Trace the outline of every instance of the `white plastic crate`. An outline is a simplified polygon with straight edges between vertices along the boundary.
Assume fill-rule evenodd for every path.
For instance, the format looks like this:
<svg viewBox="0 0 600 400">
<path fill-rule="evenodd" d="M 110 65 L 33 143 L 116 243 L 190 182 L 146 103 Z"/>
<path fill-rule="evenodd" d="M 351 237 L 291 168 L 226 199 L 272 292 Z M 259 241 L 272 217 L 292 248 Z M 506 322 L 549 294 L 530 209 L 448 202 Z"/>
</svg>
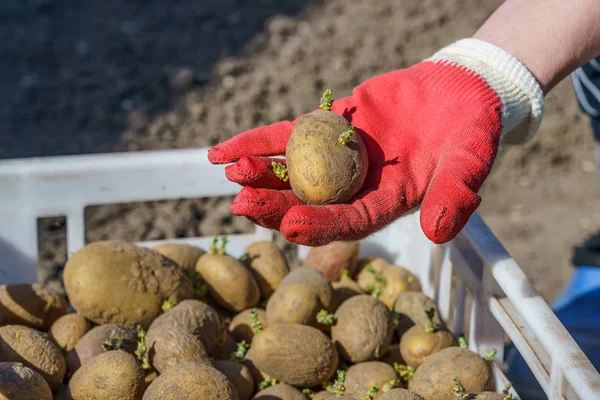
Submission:
<svg viewBox="0 0 600 400">
<path fill-rule="evenodd" d="M 488 228 L 478 214 L 474 215 L 463 232 L 453 241 L 442 246 L 434 246 L 422 233 L 419 223 L 419 213 L 415 213 L 400 219 L 362 242 L 361 255 L 379 255 L 398 265 L 407 267 L 420 278 L 424 293 L 437 300 L 443 319 L 452 320 L 451 328 L 456 333 L 463 332 L 465 314 L 469 319 L 469 330 L 466 334 L 470 348 L 482 355 L 493 348 L 498 351 L 493 361 L 498 391 L 507 383 L 502 368 L 504 336 L 505 332 L 524 357 L 549 399 L 600 399 L 600 376 L 546 303 L 534 289 L 520 268 Z M 37 281 L 38 242 L 36 221 L 41 217 L 63 215 L 67 217 L 67 246 L 69 254 L 84 246 L 84 210 L 88 205 L 233 195 L 239 191 L 239 186 L 227 180 L 222 166 L 211 165 L 207 159 L 207 149 L 176 150 L 41 158 L 0 161 L 0 284 Z M 257 227 L 253 234 L 229 235 L 228 251 L 235 256 L 240 256 L 244 247 L 252 241 L 273 239 L 272 231 Z M 208 247 L 211 238 L 201 237 L 171 240 Z M 298 254 L 302 260 L 309 249 L 301 246 Z M 148 247 L 160 242 L 141 242 Z M 454 269 L 458 278 L 452 279 Z M 466 301 L 468 292 L 471 302 Z"/>
</svg>

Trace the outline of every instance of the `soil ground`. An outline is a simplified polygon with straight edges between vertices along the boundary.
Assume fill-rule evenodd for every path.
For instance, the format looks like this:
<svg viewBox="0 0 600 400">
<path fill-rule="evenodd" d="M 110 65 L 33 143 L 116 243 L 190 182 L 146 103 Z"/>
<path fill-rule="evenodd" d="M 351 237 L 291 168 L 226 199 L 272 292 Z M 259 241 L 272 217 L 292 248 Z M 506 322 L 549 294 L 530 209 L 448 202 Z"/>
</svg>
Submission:
<svg viewBox="0 0 600 400">
<path fill-rule="evenodd" d="M 42 0 L 5 0 L 0 3 L 0 89 L 3 99 L 0 109 L 0 158 L 7 158 L 211 146 L 249 128 L 293 117 L 312 108 L 325 86 L 333 88 L 337 97 L 348 95 L 354 86 L 377 74 L 413 65 L 454 40 L 471 35 L 502 1 L 496 0 L 334 0 L 326 1 L 218 0 L 164 2 L 155 0 L 85 2 Z M 479 211 L 547 301 L 556 295 L 569 278 L 572 247 L 600 226 L 600 182 L 593 170 L 594 150 L 588 118 L 579 110 L 570 82 L 566 79 L 547 98 L 545 119 L 535 140 L 527 145 L 506 150 L 482 191 L 484 201 Z M 193 199 L 177 201 L 101 207 L 87 210 L 88 240 L 107 238 L 148 240 L 190 235 L 240 232 L 250 228 L 248 220 L 229 217 L 226 200 Z M 58 276 L 64 259 L 64 226 L 59 219 L 41 221 L 43 279 Z"/>
</svg>

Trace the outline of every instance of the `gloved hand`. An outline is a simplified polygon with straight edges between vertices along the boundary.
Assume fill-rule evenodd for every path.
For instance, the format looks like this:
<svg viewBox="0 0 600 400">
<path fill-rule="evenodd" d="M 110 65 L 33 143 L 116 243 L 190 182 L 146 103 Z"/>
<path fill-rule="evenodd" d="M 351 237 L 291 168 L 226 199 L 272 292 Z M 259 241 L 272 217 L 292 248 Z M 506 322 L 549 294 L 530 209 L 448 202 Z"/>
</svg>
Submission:
<svg viewBox="0 0 600 400">
<path fill-rule="evenodd" d="M 288 241 L 309 246 L 323 245 L 335 240 L 359 240 L 375 232 L 410 211 L 421 207 L 420 222 L 425 235 L 436 244 L 454 239 L 480 204 L 478 192 L 492 167 L 501 142 L 521 143 L 529 139 L 537 130 L 543 111 L 543 94 L 534 77 L 513 57 L 493 45 L 474 39 L 464 39 L 441 50 L 432 57 L 411 67 L 391 72 L 369 79 L 355 88 L 351 96 L 333 101 L 332 111 L 346 116 L 364 140 L 369 154 L 369 172 L 361 192 L 347 204 L 317 206 L 304 204 L 291 190 L 288 182 L 281 181 L 274 175 L 270 157 L 283 155 L 294 125 L 300 118 L 253 129 L 238 135 L 210 149 L 208 156 L 211 164 L 234 163 L 226 167 L 227 178 L 244 186 L 230 207 L 233 214 L 245 216 L 255 223 L 267 228 L 279 230 Z M 283 164 L 285 160 L 274 158 Z"/>
</svg>

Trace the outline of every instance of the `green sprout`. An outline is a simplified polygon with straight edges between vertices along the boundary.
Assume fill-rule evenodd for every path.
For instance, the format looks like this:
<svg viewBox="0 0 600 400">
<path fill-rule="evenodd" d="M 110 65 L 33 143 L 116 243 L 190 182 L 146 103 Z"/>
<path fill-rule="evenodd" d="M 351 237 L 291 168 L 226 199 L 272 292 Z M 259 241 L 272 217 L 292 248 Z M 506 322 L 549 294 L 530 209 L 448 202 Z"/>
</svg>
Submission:
<svg viewBox="0 0 600 400">
<path fill-rule="evenodd" d="M 383 393 L 387 392 L 392 389 L 397 388 L 402 386 L 402 381 L 399 379 L 392 379 L 387 382 L 384 385 L 382 389 Z"/>
<path fill-rule="evenodd" d="M 344 269 L 342 272 L 340 279 L 340 281 L 352 281 L 352 279 L 350 275 L 350 273 L 348 269 Z"/>
<path fill-rule="evenodd" d="M 452 388 L 454 398 L 458 400 L 468 400 L 474 397 L 470 394 L 469 394 L 465 387 L 460 380 L 456 377 L 453 379 L 454 385 L 453 390 Z"/>
<path fill-rule="evenodd" d="M 85 400 L 96 400 L 95 397 L 86 396 L 84 399 Z"/>
<path fill-rule="evenodd" d="M 252 322 L 252 327 L 251 325 L 252 331 L 256 334 L 261 333 L 264 329 L 262 322 L 259 320 L 258 315 L 258 310 L 255 308 L 253 308 L 250 313 L 250 315 Z"/>
<path fill-rule="evenodd" d="M 333 100 L 332 99 L 332 90 L 330 89 L 326 89 L 322 96 L 321 101 L 319 108 L 325 111 L 331 111 L 332 107 Z"/>
<path fill-rule="evenodd" d="M 373 400 L 375 395 L 379 390 L 379 389 L 378 385 L 375 384 L 369 389 L 365 396 L 362 397 L 361 400 Z"/>
<path fill-rule="evenodd" d="M 338 136 L 338 142 L 342 145 L 346 145 L 349 140 L 354 136 L 355 132 L 354 128 L 351 124 L 350 128 L 343 132 Z"/>
<path fill-rule="evenodd" d="M 366 264 L 365 268 L 374 278 L 376 282 L 380 284 L 385 286 L 386 282 L 384 277 L 383 276 L 380 272 L 376 271 L 372 264 L 368 263 L 369 264 Z"/>
<path fill-rule="evenodd" d="M 107 351 L 112 350 L 124 350 L 125 347 L 123 343 L 122 338 L 117 335 L 117 331 L 116 329 L 112 329 L 110 333 L 108 338 L 106 338 L 102 344 L 102 346 L 103 350 Z"/>
<path fill-rule="evenodd" d="M 337 373 L 337 377 L 332 386 L 330 386 L 326 389 L 337 396 L 343 396 L 345 392 L 345 387 L 344 385 L 345 381 L 346 371 L 342 370 L 338 370 Z"/>
<path fill-rule="evenodd" d="M 488 361 L 492 360 L 495 356 L 497 352 L 497 350 L 495 349 L 493 349 L 483 357 L 486 361 Z"/>
<path fill-rule="evenodd" d="M 315 396 L 316 395 L 315 392 L 308 388 L 304 388 L 302 391 L 303 394 L 310 399 L 313 399 Z"/>
<path fill-rule="evenodd" d="M 275 379 L 268 377 L 267 378 L 258 384 L 258 389 L 261 390 L 262 390 L 270 386 L 275 385 L 278 383 Z"/>
<path fill-rule="evenodd" d="M 415 368 L 411 367 L 411 366 L 399 364 L 395 362 L 394 363 L 394 368 L 401 378 L 406 382 L 410 381 L 413 377 L 414 376 Z"/>
<path fill-rule="evenodd" d="M 274 174 L 281 180 L 285 182 L 288 181 L 289 177 L 288 174 L 288 170 L 286 166 L 279 162 L 274 161 L 271 163 L 273 170 Z"/>
<path fill-rule="evenodd" d="M 428 333 L 434 333 L 434 328 L 433 319 L 435 314 L 435 310 L 436 309 L 432 308 L 426 311 L 425 310 L 428 319 L 425 327 L 425 331 Z"/>
<path fill-rule="evenodd" d="M 334 324 L 335 320 L 335 318 L 333 314 L 327 312 L 327 310 L 323 309 L 321 310 L 320 310 L 316 317 L 317 321 L 318 322 L 324 325 L 330 326 Z"/>
<path fill-rule="evenodd" d="M 53 300 L 52 299 L 48 301 L 47 302 L 44 309 L 44 313 L 48 313 L 50 310 L 53 304 Z"/>
<path fill-rule="evenodd" d="M 15 333 L 15 337 L 16 339 L 20 339 L 21 336 L 20 333 L 16 332 L 18 333 Z"/>
<path fill-rule="evenodd" d="M 203 282 L 202 278 L 198 272 L 194 270 L 187 271 L 188 275 L 192 281 L 194 289 L 194 294 L 197 298 L 201 298 L 205 297 L 208 293 L 208 289 L 207 287 Z"/>
<path fill-rule="evenodd" d="M 503 400 L 513 400 L 513 395 L 508 391 L 511 389 L 512 385 L 510 382 L 506 384 L 502 392 L 501 393 L 504 397 L 503 396 Z"/>
<path fill-rule="evenodd" d="M 465 337 L 464 333 L 460 333 L 458 337 L 459 346 L 462 348 L 467 348 L 468 346 L 468 344 Z"/>
<path fill-rule="evenodd" d="M 219 246 L 218 244 L 219 240 L 218 236 L 213 236 L 212 242 L 210 247 L 209 250 L 209 254 L 216 255 L 222 255 L 226 254 L 225 248 L 229 240 L 228 240 L 227 236 L 223 236 L 219 239 L 221 239 L 221 245 Z"/>
<path fill-rule="evenodd" d="M 373 297 L 378 299 L 381 296 L 382 292 L 382 288 L 371 284 L 372 285 L 367 285 L 367 289 L 371 294 Z"/>
<path fill-rule="evenodd" d="M 258 307 L 264 309 L 266 308 L 267 300 L 265 299 L 263 299 L 259 302 Z"/>
<path fill-rule="evenodd" d="M 409 275 L 407 278 L 407 283 L 409 283 L 409 284 L 414 282 L 415 281 L 415 277 L 413 275 Z"/>
<path fill-rule="evenodd" d="M 148 353 L 149 349 L 147 348 L 146 339 L 146 333 L 142 327 L 139 325 L 137 326 L 138 338 L 138 342 L 136 351 L 134 353 L 138 359 L 142 362 L 142 368 L 147 370 L 151 368 L 149 360 Z"/>
<path fill-rule="evenodd" d="M 242 361 L 244 358 L 246 353 L 250 346 L 251 345 L 244 340 L 241 340 L 243 341 L 237 343 L 237 349 L 236 351 L 231 353 L 230 360 L 233 361 Z"/>
<path fill-rule="evenodd" d="M 177 301 L 175 300 L 166 300 L 162 305 L 162 309 L 165 313 L 166 312 L 170 310 L 177 305 Z"/>
</svg>

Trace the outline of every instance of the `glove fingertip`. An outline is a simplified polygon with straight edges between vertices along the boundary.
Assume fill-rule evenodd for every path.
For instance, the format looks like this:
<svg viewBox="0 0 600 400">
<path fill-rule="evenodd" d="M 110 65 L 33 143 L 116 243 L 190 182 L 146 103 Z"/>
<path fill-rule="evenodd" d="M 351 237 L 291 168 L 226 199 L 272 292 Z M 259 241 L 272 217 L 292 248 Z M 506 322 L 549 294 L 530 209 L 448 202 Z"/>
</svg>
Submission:
<svg viewBox="0 0 600 400">
<path fill-rule="evenodd" d="M 223 164 L 231 162 L 231 157 L 227 153 L 222 147 L 222 145 L 216 145 L 208 150 L 207 157 L 210 163 L 215 164 Z"/>
<path fill-rule="evenodd" d="M 471 192 L 469 196 L 464 196 L 455 204 L 450 204 L 447 202 L 433 202 L 431 198 L 424 201 L 420 215 L 420 221 L 422 229 L 429 240 L 436 244 L 443 244 L 453 240 L 465 226 L 471 216 L 478 207 L 481 201 L 481 197 L 475 193 Z"/>
</svg>

